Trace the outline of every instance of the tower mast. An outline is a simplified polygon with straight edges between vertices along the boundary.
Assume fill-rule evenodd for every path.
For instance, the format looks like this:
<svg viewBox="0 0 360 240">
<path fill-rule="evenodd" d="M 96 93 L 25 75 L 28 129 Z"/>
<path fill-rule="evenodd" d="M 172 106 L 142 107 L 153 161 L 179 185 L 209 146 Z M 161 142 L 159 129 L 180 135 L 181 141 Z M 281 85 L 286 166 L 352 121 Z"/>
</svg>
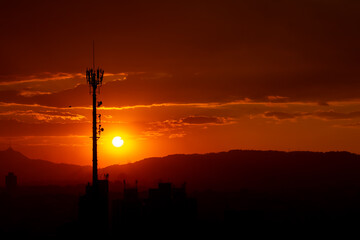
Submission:
<svg viewBox="0 0 360 240">
<path fill-rule="evenodd" d="M 100 137 L 100 133 L 105 129 L 102 129 L 100 124 L 98 129 L 98 122 L 97 120 L 99 116 L 99 124 L 100 122 L 100 115 L 97 114 L 97 107 L 101 105 L 100 102 L 97 105 L 97 89 L 100 89 L 103 80 L 104 70 L 103 70 L 99 68 L 95 69 L 95 60 L 94 41 L 93 43 L 93 67 L 86 70 L 86 75 L 87 83 L 89 84 L 90 88 L 90 94 L 92 94 L 93 100 L 93 112 L 92 116 L 93 120 L 92 125 L 92 129 L 93 151 L 93 157 L 92 161 L 93 165 L 93 186 L 96 186 L 98 182 L 98 178 L 97 165 L 98 161 L 97 156 L 97 141 Z"/>
</svg>

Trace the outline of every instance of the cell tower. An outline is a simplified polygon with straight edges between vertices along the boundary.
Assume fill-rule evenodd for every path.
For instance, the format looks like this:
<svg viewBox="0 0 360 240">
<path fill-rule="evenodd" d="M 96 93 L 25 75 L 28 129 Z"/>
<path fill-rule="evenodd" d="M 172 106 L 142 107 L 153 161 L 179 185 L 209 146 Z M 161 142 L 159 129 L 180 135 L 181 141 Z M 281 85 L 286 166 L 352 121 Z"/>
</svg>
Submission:
<svg viewBox="0 0 360 240">
<path fill-rule="evenodd" d="M 95 60 L 94 45 L 93 41 L 93 68 L 87 68 L 86 73 L 86 80 L 90 87 L 90 93 L 93 97 L 93 124 L 92 128 L 93 132 L 92 136 L 93 144 L 93 186 L 97 185 L 98 181 L 97 162 L 98 162 L 97 157 L 97 141 L 100 137 L 101 132 L 105 130 L 101 126 L 101 114 L 97 114 L 97 107 L 100 107 L 102 103 L 101 101 L 97 102 L 97 92 L 100 93 L 100 88 L 102 84 L 103 79 L 104 71 L 98 67 L 96 70 L 95 65 Z"/>
</svg>

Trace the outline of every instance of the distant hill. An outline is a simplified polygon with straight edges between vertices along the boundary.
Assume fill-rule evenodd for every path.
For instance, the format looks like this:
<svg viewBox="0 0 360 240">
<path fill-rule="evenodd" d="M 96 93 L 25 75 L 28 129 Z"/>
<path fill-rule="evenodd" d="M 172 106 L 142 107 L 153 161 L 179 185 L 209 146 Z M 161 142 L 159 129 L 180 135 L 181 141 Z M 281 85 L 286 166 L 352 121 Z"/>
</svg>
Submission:
<svg viewBox="0 0 360 240">
<path fill-rule="evenodd" d="M 349 152 L 308 152 L 302 151 L 292 152 L 270 151 L 242 150 L 234 150 L 227 152 L 202 154 L 182 155 L 172 155 L 160 158 L 150 158 L 137 162 L 124 165 L 116 165 L 108 167 L 102 170 L 107 172 L 114 178 L 138 179 L 140 183 L 145 182 L 151 184 L 158 180 L 169 181 L 179 184 L 186 181 L 190 189 L 197 190 L 237 190 L 245 188 L 265 188 L 272 189 L 307 188 L 311 189 L 328 188 L 360 187 L 360 156 Z"/>
<path fill-rule="evenodd" d="M 157 158 L 149 158 L 133 163 L 122 165 L 113 165 L 99 170 L 99 174 L 110 173 L 110 181 L 127 179 L 130 183 L 138 180 L 140 185 L 152 186 L 159 181 L 170 181 L 178 185 L 187 182 L 190 189 L 195 190 L 237 190 L 245 188 L 266 188 L 270 189 L 309 188 L 314 189 L 339 187 L 343 188 L 350 187 L 360 187 L 360 156 L 347 152 L 292 152 L 270 151 L 240 150 L 234 150 L 227 152 L 184 155 L 180 154 Z M 0 152 L 0 177 L 5 175 L 10 171 L 15 172 L 19 180 L 19 184 L 33 185 L 62 184 L 84 184 L 91 179 L 91 167 L 66 164 L 58 164 L 47 161 L 30 159 L 20 153 L 10 148 Z M 0 182 L 3 186 L 3 181 Z"/>
<path fill-rule="evenodd" d="M 0 151 L 0 186 L 3 186 L 5 181 L 5 176 L 10 172 L 14 172 L 18 177 L 18 185 L 48 185 L 57 184 L 61 185 L 86 183 L 91 177 L 91 166 L 82 166 L 67 164 L 59 164 L 44 160 L 30 159 L 18 152 L 9 147 L 6 151 Z"/>
</svg>

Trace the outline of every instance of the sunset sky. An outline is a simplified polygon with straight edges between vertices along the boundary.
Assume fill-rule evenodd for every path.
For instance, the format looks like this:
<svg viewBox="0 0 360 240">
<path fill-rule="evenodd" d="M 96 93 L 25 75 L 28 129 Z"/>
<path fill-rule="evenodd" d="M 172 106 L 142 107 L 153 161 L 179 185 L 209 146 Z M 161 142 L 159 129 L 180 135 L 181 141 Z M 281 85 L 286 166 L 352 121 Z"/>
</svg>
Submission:
<svg viewBox="0 0 360 240">
<path fill-rule="evenodd" d="M 360 153 L 360 0 L 242 1 L 86 1 L 9 1 L 2 3 L 0 22 L 2 32 L 0 40 L 0 124 L 0 149 L 5 149 L 11 146 L 31 158 L 84 165 L 91 165 L 91 99 L 85 77 L 86 68 L 92 66 L 92 42 L 95 41 L 95 63 L 106 71 L 99 98 L 104 104 L 99 110 L 102 115 L 102 125 L 105 129 L 99 141 L 99 167 L 136 161 L 144 158 L 179 153 L 200 153 L 224 151 L 233 149 L 335 151 L 342 150 Z M 116 149 L 111 142 L 114 136 L 121 136 L 125 145 Z"/>
</svg>

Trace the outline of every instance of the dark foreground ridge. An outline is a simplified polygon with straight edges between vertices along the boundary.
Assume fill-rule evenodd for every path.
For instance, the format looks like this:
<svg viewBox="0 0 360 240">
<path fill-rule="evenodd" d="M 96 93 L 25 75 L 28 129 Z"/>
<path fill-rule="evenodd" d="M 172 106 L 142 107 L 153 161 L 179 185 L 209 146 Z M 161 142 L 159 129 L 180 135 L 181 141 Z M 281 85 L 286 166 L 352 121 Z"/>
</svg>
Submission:
<svg viewBox="0 0 360 240">
<path fill-rule="evenodd" d="M 133 163 L 122 165 L 113 165 L 99 170 L 100 173 L 109 173 L 109 182 L 121 181 L 125 179 L 131 182 L 139 181 L 142 186 L 153 187 L 160 181 L 179 183 L 188 182 L 189 191 L 206 190 L 232 191 L 247 188 L 274 188 L 278 189 L 291 188 L 345 187 L 358 186 L 360 182 L 360 156 L 349 152 L 306 152 L 302 151 L 292 152 L 244 150 L 233 150 L 227 152 L 187 155 L 183 154 L 171 155 L 159 158 L 149 158 Z M 91 167 L 66 164 L 59 164 L 41 160 L 33 160 L 10 148 L 4 151 L 0 151 L 0 176 L 4 177 L 9 172 L 15 172 L 19 177 L 19 185 L 65 185 L 85 184 L 91 180 Z M 0 186 L 4 184 L 0 181 Z"/>
<path fill-rule="evenodd" d="M 120 236 L 127 234 L 139 233 L 139 229 L 163 232 L 167 230 L 184 233 L 195 230 L 205 233 L 222 231 L 240 233 L 258 233 L 284 229 L 297 231 L 329 229 L 350 231 L 356 229 L 360 221 L 358 217 L 360 213 L 360 160 L 358 155 L 347 152 L 292 152 L 236 150 L 218 153 L 182 155 L 172 155 L 161 158 L 149 158 L 132 164 L 108 166 L 100 171 L 109 173 L 110 178 L 102 180 L 103 197 L 94 201 L 93 194 L 85 184 L 91 180 L 91 167 L 51 163 L 47 161 L 30 159 L 12 149 L 0 152 L 0 173 L 3 177 L 1 184 L 7 183 L 7 188 L 0 189 L 0 210 L 1 214 L 0 233 L 13 235 L 52 236 L 60 235 L 67 236 L 71 234 L 90 235 L 97 226 L 101 236 Z M 94 203 L 100 205 L 99 223 L 91 226 L 89 210 Z"/>
</svg>

